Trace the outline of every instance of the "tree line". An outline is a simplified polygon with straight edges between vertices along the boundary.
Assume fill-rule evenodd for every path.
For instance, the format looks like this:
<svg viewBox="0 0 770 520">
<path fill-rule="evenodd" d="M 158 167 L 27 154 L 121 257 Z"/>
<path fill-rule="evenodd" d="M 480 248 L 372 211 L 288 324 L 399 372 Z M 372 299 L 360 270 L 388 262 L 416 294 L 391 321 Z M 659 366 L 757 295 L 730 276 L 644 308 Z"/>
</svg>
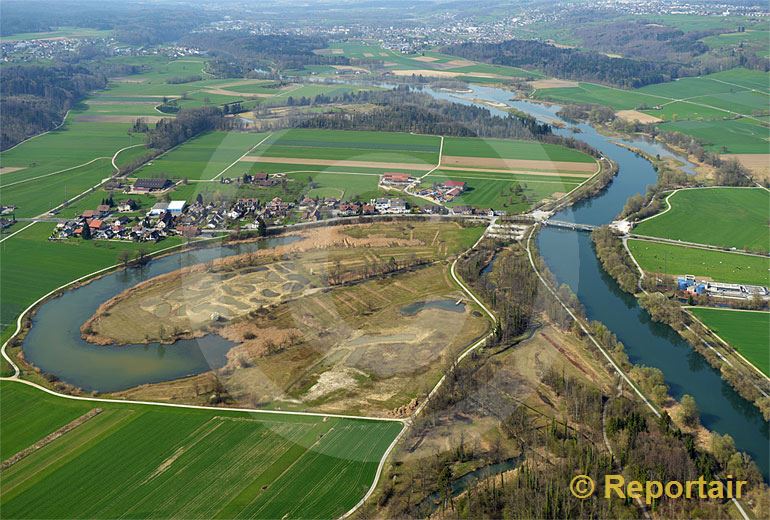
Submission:
<svg viewBox="0 0 770 520">
<path fill-rule="evenodd" d="M 469 42 L 447 46 L 441 52 L 473 60 L 502 65 L 535 69 L 544 72 L 546 75 L 581 81 L 595 81 L 625 88 L 638 88 L 646 85 L 670 81 L 679 77 L 698 72 L 680 64 L 661 60 L 649 61 L 625 58 L 612 58 L 597 52 L 580 50 L 573 48 L 562 48 L 538 41 L 513 39 L 499 43 L 481 43 Z"/>
<path fill-rule="evenodd" d="M 59 66 L 12 66 L 4 67 L 0 80 L 0 110 L 4 121 L 0 128 L 0 149 L 4 150 L 33 135 L 52 129 L 61 123 L 67 111 L 92 90 L 106 87 L 107 80 L 104 75 L 92 72 L 81 66 L 63 65 Z"/>
</svg>

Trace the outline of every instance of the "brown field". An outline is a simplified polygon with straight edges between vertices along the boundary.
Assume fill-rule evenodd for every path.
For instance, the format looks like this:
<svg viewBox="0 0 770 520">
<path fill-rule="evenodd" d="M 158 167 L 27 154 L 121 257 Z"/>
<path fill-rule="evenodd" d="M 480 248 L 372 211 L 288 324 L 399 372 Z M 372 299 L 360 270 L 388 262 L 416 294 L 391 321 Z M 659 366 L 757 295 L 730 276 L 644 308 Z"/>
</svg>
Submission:
<svg viewBox="0 0 770 520">
<path fill-rule="evenodd" d="M 25 169 L 25 167 L 0 167 L 0 175 L 10 173 L 21 170 Z"/>
<path fill-rule="evenodd" d="M 664 121 L 661 119 L 646 113 L 634 110 L 620 110 L 615 113 L 616 116 L 627 121 L 637 121 L 640 123 L 645 124 L 658 123 Z"/>
<path fill-rule="evenodd" d="M 370 53 L 366 52 L 368 53 L 363 53 L 364 58 L 365 57 L 369 57 L 368 58 L 374 57 L 374 54 L 372 53 Z"/>
<path fill-rule="evenodd" d="M 736 159 L 745 167 L 750 170 L 757 180 L 770 180 L 770 154 L 725 154 L 720 156 L 723 159 Z"/>
<path fill-rule="evenodd" d="M 368 73 L 371 72 L 367 69 L 362 67 L 354 66 L 337 65 L 333 65 L 333 68 L 340 71 L 363 72 Z"/>
<path fill-rule="evenodd" d="M 507 77 L 499 74 L 471 72 L 455 72 L 443 70 L 422 69 L 408 70 L 399 70 L 390 71 L 397 76 L 412 76 L 412 75 L 429 77 L 450 78 L 454 78 L 460 76 L 471 76 L 492 79 L 511 79 Z"/>
<path fill-rule="evenodd" d="M 263 163 L 286 164 L 334 166 L 343 167 L 357 167 L 380 168 L 384 166 L 397 169 L 418 170 L 422 170 L 426 171 L 434 168 L 434 165 L 430 165 L 414 163 L 405 163 L 383 162 L 345 160 L 336 160 L 301 158 L 272 157 L 256 156 L 246 156 L 240 160 L 244 162 L 258 162 Z"/>
<path fill-rule="evenodd" d="M 448 156 L 444 155 L 441 160 L 442 168 L 444 165 L 457 166 L 467 166 L 471 167 L 484 168 L 484 171 L 494 171 L 489 168 L 506 170 L 525 169 L 531 169 L 547 171 L 574 171 L 595 173 L 597 167 L 595 163 L 572 162 L 566 161 L 553 161 L 514 159 L 486 158 L 482 157 Z"/>
<path fill-rule="evenodd" d="M 164 118 L 175 117 L 171 114 L 167 115 L 157 115 L 159 116 L 149 115 L 80 115 L 76 117 L 76 120 L 82 122 L 95 122 L 118 123 L 133 123 L 138 119 L 140 119 L 147 123 L 152 124 L 156 123 Z"/>
<path fill-rule="evenodd" d="M 552 78 L 550 79 L 544 79 L 536 80 L 529 82 L 532 87 L 536 89 L 563 88 L 566 87 L 578 87 L 578 82 Z"/>
<path fill-rule="evenodd" d="M 433 62 L 438 60 L 438 58 L 427 56 L 421 56 L 413 58 L 414 61 L 425 62 Z"/>
<path fill-rule="evenodd" d="M 227 365 L 216 373 L 237 404 L 273 403 L 281 408 L 394 415 L 409 413 L 414 400 L 432 389 L 449 360 L 487 330 L 488 322 L 470 303 L 448 275 L 448 258 L 468 246 L 458 233 L 464 229 L 459 224 L 426 222 L 419 225 L 385 223 L 314 230 L 303 236 L 303 254 L 278 254 L 272 249 L 225 259 L 208 266 L 195 266 L 142 283 L 103 305 L 97 318 L 87 323 L 96 332 L 133 340 L 177 332 L 181 338 L 215 332 L 237 343 L 227 355 Z M 432 263 L 343 285 L 328 284 L 339 275 L 342 280 L 393 261 L 404 262 L 418 258 Z M 184 382 L 170 382 L 173 391 L 165 398 L 196 403 L 198 386 L 207 376 L 197 376 Z M 408 304 L 443 301 L 442 307 L 421 307 L 412 312 L 401 311 Z M 123 395 L 154 395 L 160 386 L 152 385 L 133 390 Z M 218 313 L 219 320 L 212 321 L 211 314 Z"/>
<path fill-rule="evenodd" d="M 343 49 L 335 48 L 328 48 L 326 49 L 317 49 L 313 51 L 315 54 L 324 55 L 340 55 L 344 53 Z"/>
<path fill-rule="evenodd" d="M 440 170 L 486 173 L 498 173 L 523 174 L 536 176 L 571 177 L 581 178 L 583 179 L 588 178 L 592 175 L 587 174 L 565 173 L 541 171 L 537 170 L 523 170 L 501 169 L 487 169 L 463 167 L 455 167 L 441 166 Z"/>
<path fill-rule="evenodd" d="M 476 62 L 468 60 L 462 59 L 457 59 L 446 62 L 440 63 L 435 63 L 434 65 L 437 69 L 442 70 L 464 67 L 472 66 L 477 64 Z M 471 74 L 475 75 L 478 73 L 464 73 L 467 74 Z"/>
<path fill-rule="evenodd" d="M 147 81 L 146 80 L 129 76 L 126 76 L 122 77 L 117 77 L 111 78 L 111 82 L 112 81 L 119 83 L 134 83 L 139 84 L 144 83 Z"/>
</svg>

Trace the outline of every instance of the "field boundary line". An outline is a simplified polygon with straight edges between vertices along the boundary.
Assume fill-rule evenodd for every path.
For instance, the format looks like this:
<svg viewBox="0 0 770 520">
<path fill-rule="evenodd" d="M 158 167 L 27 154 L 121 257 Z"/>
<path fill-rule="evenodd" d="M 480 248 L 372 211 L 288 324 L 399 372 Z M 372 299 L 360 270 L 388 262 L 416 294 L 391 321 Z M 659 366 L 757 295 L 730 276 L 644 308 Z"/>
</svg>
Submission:
<svg viewBox="0 0 770 520">
<path fill-rule="evenodd" d="M 725 253 L 769 259 L 770 254 L 766 254 L 747 252 L 740 250 L 734 250 L 726 249 L 722 246 L 716 246 L 708 244 L 703 244 L 692 242 L 686 242 L 667 238 L 629 233 L 628 238 L 636 240 L 651 242 L 686 248 L 706 250 Z"/>
<path fill-rule="evenodd" d="M 111 160 L 113 168 L 116 170 L 116 173 L 120 173 L 120 169 L 115 162 L 115 161 L 120 153 L 128 149 L 137 147 L 141 146 L 145 146 L 144 143 L 140 143 L 135 145 L 130 145 L 126 147 L 120 149 L 116 151 L 113 155 Z"/>
<path fill-rule="evenodd" d="M 227 171 L 232 167 L 239 162 L 251 152 L 263 143 L 270 137 L 271 137 L 272 133 L 268 133 L 268 135 L 258 143 L 252 147 L 230 164 L 226 167 L 218 174 L 209 180 L 214 181 L 223 175 Z"/>
<path fill-rule="evenodd" d="M 92 159 L 84 163 L 72 166 L 64 169 L 30 178 L 24 179 L 8 184 L 0 186 L 0 190 L 9 188 L 16 185 L 21 184 L 28 182 L 55 175 L 76 169 L 81 167 L 86 166 L 96 161 L 103 159 L 108 159 L 111 157 L 105 156 L 101 156 Z"/>
<path fill-rule="evenodd" d="M 19 233 L 25 230 L 30 227 L 36 223 L 38 222 L 34 221 L 33 221 L 28 224 L 28 225 L 23 227 L 4 237 L 0 239 L 0 243 L 1 243 Z"/>
</svg>

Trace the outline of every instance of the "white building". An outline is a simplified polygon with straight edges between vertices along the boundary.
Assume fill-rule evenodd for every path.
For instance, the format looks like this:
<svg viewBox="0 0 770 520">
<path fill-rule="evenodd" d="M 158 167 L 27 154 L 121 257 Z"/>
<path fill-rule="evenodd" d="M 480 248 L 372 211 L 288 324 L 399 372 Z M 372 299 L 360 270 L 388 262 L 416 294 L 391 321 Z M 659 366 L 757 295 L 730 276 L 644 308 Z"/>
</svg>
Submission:
<svg viewBox="0 0 770 520">
<path fill-rule="evenodd" d="M 172 200 L 168 205 L 167 210 L 172 214 L 176 215 L 181 214 L 184 209 L 186 205 L 186 201 L 180 200 Z"/>
</svg>

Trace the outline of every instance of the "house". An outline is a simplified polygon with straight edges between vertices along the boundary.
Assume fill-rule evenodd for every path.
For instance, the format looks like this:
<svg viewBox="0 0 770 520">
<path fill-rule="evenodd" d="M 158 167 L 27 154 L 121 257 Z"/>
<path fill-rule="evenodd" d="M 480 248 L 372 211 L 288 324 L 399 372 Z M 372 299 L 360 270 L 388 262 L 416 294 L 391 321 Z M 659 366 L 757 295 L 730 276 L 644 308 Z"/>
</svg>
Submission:
<svg viewBox="0 0 770 520">
<path fill-rule="evenodd" d="M 450 190 L 455 189 L 459 189 L 459 193 L 460 192 L 464 191 L 465 187 L 465 182 L 459 181 L 448 180 L 443 183 L 443 187 L 446 188 Z"/>
<path fill-rule="evenodd" d="M 445 196 L 448 198 L 453 198 L 461 194 L 462 190 L 458 187 L 455 187 L 446 192 Z"/>
<path fill-rule="evenodd" d="M 455 206 L 451 208 L 450 209 L 450 214 L 453 215 L 469 215 L 473 214 L 473 210 L 474 209 L 469 206 Z"/>
<path fill-rule="evenodd" d="M 95 210 L 85 210 L 81 215 L 82 218 L 86 219 L 90 219 L 96 217 L 99 213 Z"/>
<path fill-rule="evenodd" d="M 263 172 L 259 172 L 252 175 L 253 181 L 255 182 L 264 181 L 268 180 L 268 174 Z"/>
<path fill-rule="evenodd" d="M 103 217 L 108 215 L 111 211 L 111 207 L 109 205 L 105 204 L 101 204 L 97 206 L 96 210 L 99 215 Z"/>
<path fill-rule="evenodd" d="M 172 200 L 168 205 L 166 209 L 170 213 L 174 215 L 178 215 L 182 213 L 186 205 L 186 201 L 180 200 Z"/>
<path fill-rule="evenodd" d="M 134 211 L 138 208 L 138 204 L 132 199 L 127 199 L 118 203 L 117 208 L 117 212 L 129 212 Z"/>
<path fill-rule="evenodd" d="M 104 221 L 99 219 L 91 219 L 88 224 L 88 225 L 91 230 L 97 230 L 101 229 L 104 225 Z"/>
<path fill-rule="evenodd" d="M 373 201 L 376 209 L 379 213 L 394 214 L 403 214 L 408 212 L 407 204 L 405 200 L 397 198 L 393 199 L 387 198 L 380 198 Z"/>
<path fill-rule="evenodd" d="M 415 181 L 415 178 L 407 174 L 400 173 L 394 172 L 384 172 L 381 178 L 381 184 L 385 185 L 404 186 L 408 185 Z"/>
<path fill-rule="evenodd" d="M 170 180 L 162 178 L 157 178 L 143 179 L 141 178 L 136 180 L 133 186 L 133 190 L 137 192 L 142 192 L 161 191 L 166 189 L 172 185 Z"/>
</svg>

